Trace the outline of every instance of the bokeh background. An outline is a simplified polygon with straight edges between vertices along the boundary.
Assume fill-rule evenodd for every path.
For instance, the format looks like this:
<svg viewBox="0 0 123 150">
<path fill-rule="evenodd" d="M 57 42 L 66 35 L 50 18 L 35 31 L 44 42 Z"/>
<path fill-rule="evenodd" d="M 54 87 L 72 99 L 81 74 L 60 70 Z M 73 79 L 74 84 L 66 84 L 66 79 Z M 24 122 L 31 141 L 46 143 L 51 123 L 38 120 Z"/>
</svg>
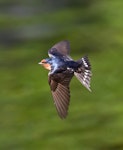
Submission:
<svg viewBox="0 0 123 150">
<path fill-rule="evenodd" d="M 56 0 L 10 0 L 0 0 L 0 150 L 66 150 L 122 150 L 123 148 L 123 72 L 122 70 L 123 64 L 123 0 L 64 0 L 60 1 Z M 92 92 L 88 92 L 79 82 L 75 77 L 73 79 L 71 83 L 71 99 L 68 118 L 63 121 L 59 118 L 55 109 L 47 80 L 47 76 L 48 72 L 38 64 L 40 60 L 47 57 L 47 51 L 56 43 L 65 39 L 69 40 L 71 44 L 71 57 L 76 60 L 87 54 L 89 57 L 92 67 L 93 75 L 91 84 Z"/>
</svg>

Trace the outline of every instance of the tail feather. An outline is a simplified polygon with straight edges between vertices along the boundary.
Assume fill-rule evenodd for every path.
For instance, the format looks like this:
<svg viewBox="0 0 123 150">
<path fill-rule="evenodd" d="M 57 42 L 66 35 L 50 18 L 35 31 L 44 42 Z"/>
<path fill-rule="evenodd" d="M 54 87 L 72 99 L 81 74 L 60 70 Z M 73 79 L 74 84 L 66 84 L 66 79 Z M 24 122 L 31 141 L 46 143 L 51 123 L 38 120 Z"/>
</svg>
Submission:
<svg viewBox="0 0 123 150">
<path fill-rule="evenodd" d="M 79 64 L 81 64 L 81 65 L 75 73 L 74 71 L 74 74 L 81 83 L 90 91 L 91 91 L 90 86 L 90 82 L 92 74 L 91 70 L 91 66 L 89 60 L 87 56 L 83 57 L 81 60 L 77 61 Z"/>
</svg>

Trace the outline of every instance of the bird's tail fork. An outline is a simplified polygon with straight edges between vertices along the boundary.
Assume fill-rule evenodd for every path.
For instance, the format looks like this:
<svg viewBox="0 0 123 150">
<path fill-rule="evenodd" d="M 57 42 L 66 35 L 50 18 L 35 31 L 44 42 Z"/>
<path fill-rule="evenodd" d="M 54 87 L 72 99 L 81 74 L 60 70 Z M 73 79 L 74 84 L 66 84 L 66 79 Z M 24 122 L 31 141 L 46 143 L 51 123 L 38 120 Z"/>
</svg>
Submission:
<svg viewBox="0 0 123 150">
<path fill-rule="evenodd" d="M 89 60 L 87 56 L 84 57 L 77 61 L 80 65 L 80 66 L 76 72 L 74 72 L 74 74 L 81 83 L 90 91 L 91 91 L 90 86 L 90 82 L 92 74 L 91 70 L 91 66 Z"/>
</svg>

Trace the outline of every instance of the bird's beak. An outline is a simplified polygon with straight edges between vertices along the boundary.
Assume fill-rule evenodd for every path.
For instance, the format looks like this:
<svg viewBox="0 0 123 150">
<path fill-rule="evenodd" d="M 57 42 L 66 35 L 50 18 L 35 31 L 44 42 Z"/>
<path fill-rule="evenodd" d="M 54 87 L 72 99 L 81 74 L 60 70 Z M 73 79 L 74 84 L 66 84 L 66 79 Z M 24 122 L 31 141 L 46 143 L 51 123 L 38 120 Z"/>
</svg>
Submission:
<svg viewBox="0 0 123 150">
<path fill-rule="evenodd" d="M 42 65 L 42 62 L 37 63 L 41 65 Z"/>
<path fill-rule="evenodd" d="M 47 62 L 46 61 L 46 60 L 45 59 L 41 60 L 38 64 L 42 65 Z"/>
</svg>

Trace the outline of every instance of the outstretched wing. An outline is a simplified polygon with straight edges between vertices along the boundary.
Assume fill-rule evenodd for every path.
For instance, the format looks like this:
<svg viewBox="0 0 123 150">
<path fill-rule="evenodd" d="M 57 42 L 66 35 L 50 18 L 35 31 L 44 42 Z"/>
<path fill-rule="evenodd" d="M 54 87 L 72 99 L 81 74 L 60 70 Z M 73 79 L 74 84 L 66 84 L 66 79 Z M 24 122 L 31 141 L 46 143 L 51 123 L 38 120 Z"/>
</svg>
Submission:
<svg viewBox="0 0 123 150">
<path fill-rule="evenodd" d="M 56 55 L 58 54 L 56 53 L 63 55 L 64 56 L 65 55 L 69 55 L 70 47 L 70 45 L 68 41 L 67 40 L 63 40 L 65 41 L 62 41 L 54 45 L 48 52 L 49 56 Z"/>
<path fill-rule="evenodd" d="M 54 103 L 56 107 L 58 114 L 62 119 L 66 117 L 67 116 L 70 99 L 70 95 L 69 84 L 71 80 L 71 79 L 73 76 L 73 74 L 72 74 L 67 75 L 63 73 L 58 73 L 56 74 L 49 75 L 49 83 L 51 90 L 54 101 Z"/>
</svg>

